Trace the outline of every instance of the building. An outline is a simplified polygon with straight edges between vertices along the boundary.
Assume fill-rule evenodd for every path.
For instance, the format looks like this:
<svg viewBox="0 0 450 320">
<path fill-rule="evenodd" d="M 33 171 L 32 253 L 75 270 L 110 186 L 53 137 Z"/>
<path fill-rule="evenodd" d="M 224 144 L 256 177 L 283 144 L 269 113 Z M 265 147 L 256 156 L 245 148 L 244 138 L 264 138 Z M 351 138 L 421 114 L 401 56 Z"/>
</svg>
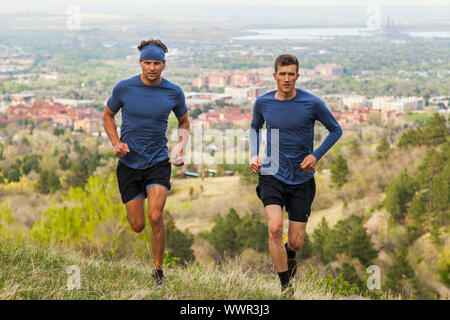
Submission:
<svg viewBox="0 0 450 320">
<path fill-rule="evenodd" d="M 342 102 L 344 106 L 347 106 L 347 108 L 353 110 L 363 108 L 368 106 L 368 102 L 365 96 L 348 96 L 350 97 L 346 97 L 342 98 Z"/>
<path fill-rule="evenodd" d="M 335 64 L 319 64 L 315 67 L 315 71 L 317 72 L 322 76 L 335 76 L 342 75 L 344 71 L 343 66 Z"/>
<path fill-rule="evenodd" d="M 220 73 L 216 73 L 218 74 L 213 73 L 208 76 L 208 82 L 207 86 L 210 88 L 219 88 L 224 87 L 230 84 L 231 82 L 231 76 L 228 74 Z"/>
<path fill-rule="evenodd" d="M 266 88 L 261 86 L 252 86 L 244 88 L 240 87 L 225 87 L 225 94 L 229 95 L 231 96 L 233 100 L 249 100 L 254 101 L 259 96 L 263 94 L 266 90 Z"/>
<path fill-rule="evenodd" d="M 76 109 L 56 103 L 55 103 L 50 99 L 46 101 L 38 101 L 29 106 L 21 104 L 19 105 L 10 106 L 4 110 L 2 108 L 2 122 L 8 122 L 27 119 L 31 119 L 38 122 L 41 121 L 50 121 L 56 124 L 69 127 L 73 126 L 75 130 L 80 129 L 87 133 L 102 131 L 102 117 L 101 113 L 93 109 Z"/>
<path fill-rule="evenodd" d="M 402 112 L 416 110 L 420 110 L 424 108 L 425 104 L 423 97 L 402 97 L 398 98 L 394 97 L 376 97 L 369 101 L 371 107 L 375 109 L 380 109 L 384 112 L 391 111 L 398 111 Z"/>
<path fill-rule="evenodd" d="M 245 87 L 250 86 L 254 84 L 259 81 L 259 77 L 258 73 L 254 72 L 246 71 L 236 71 L 231 74 L 231 86 L 238 87 Z"/>
<path fill-rule="evenodd" d="M 201 75 L 193 80 L 192 85 L 194 87 L 200 88 L 205 86 L 209 88 L 222 88 L 227 86 L 238 87 L 246 87 L 251 86 L 257 84 L 260 80 L 259 73 L 252 71 L 236 71 L 232 73 L 212 73 L 208 75 Z"/>
</svg>

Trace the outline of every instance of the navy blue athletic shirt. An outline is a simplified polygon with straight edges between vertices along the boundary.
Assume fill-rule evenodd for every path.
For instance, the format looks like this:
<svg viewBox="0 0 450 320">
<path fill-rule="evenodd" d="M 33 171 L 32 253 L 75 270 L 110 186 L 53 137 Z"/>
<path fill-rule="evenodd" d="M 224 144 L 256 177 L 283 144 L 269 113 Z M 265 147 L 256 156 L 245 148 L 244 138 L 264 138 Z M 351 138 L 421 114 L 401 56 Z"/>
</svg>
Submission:
<svg viewBox="0 0 450 320">
<path fill-rule="evenodd" d="M 118 159 L 128 166 L 135 169 L 145 169 L 159 162 L 169 158 L 166 133 L 168 118 L 172 110 L 178 118 L 182 116 L 187 112 L 184 93 L 180 87 L 163 78 L 161 83 L 155 86 L 149 86 L 143 83 L 139 74 L 132 77 L 118 82 L 113 89 L 112 94 L 107 102 L 108 107 L 116 114 L 122 107 L 121 142 L 128 144 L 130 151 L 122 158 Z"/>
<path fill-rule="evenodd" d="M 281 181 L 290 184 L 301 184 L 311 179 L 314 175 L 315 171 L 308 173 L 301 169 L 300 164 L 307 155 L 312 154 L 319 160 L 338 140 L 342 134 L 342 129 L 323 101 L 314 95 L 304 90 L 296 89 L 296 96 L 290 100 L 283 101 L 275 98 L 276 91 L 272 91 L 257 98 L 254 104 L 251 127 L 256 135 L 251 135 L 251 158 L 259 153 L 260 131 L 266 121 L 267 137 L 266 157 L 271 157 L 272 151 L 276 153 L 278 150 L 271 150 L 271 129 L 279 129 L 279 160 L 278 171 L 268 173 L 267 167 L 278 167 L 272 163 L 275 157 L 268 161 L 263 161 L 261 174 L 270 174 Z M 314 126 L 317 119 L 328 129 L 329 133 L 318 149 L 313 150 L 314 136 Z"/>
</svg>

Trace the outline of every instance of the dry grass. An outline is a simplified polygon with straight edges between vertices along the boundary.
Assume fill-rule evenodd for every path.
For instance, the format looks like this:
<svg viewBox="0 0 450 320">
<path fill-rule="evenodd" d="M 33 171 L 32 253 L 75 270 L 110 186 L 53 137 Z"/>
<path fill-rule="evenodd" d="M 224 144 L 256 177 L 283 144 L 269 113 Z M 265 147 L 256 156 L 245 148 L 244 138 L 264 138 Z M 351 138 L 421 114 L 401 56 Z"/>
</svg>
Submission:
<svg viewBox="0 0 450 320">
<path fill-rule="evenodd" d="M 0 299 L 175 299 L 179 300 L 190 299 L 200 300 L 259 299 L 269 300 L 284 299 L 333 299 L 334 295 L 315 279 L 294 280 L 295 293 L 293 297 L 287 297 L 281 294 L 279 281 L 275 273 L 259 273 L 249 269 L 238 259 L 225 261 L 220 267 L 195 264 L 166 268 L 166 284 L 160 287 L 150 283 L 152 269 L 149 264 L 140 264 L 132 262 L 88 259 L 76 252 L 65 249 L 63 253 L 48 247 L 35 247 L 16 242 L 14 243 L 2 241 L 0 248 L 0 259 L 5 262 L 0 270 Z M 69 275 L 65 270 L 72 265 L 80 267 L 81 289 L 68 290 L 67 283 Z"/>
</svg>

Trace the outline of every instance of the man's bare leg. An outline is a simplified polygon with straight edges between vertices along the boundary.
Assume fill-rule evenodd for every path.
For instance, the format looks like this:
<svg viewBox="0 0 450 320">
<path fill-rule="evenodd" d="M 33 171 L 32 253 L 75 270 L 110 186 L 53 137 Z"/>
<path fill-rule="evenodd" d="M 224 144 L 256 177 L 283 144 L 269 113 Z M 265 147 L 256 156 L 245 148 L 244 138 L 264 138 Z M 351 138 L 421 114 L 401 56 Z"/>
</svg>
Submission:
<svg viewBox="0 0 450 320">
<path fill-rule="evenodd" d="M 278 205 L 268 205 L 264 207 L 265 214 L 268 220 L 269 244 L 269 249 L 273 263 L 274 263 L 278 273 L 282 272 L 287 271 L 287 258 L 286 251 L 284 247 L 282 239 L 283 229 L 282 208 Z"/>
<path fill-rule="evenodd" d="M 304 237 L 306 229 L 307 223 L 305 222 L 301 222 L 293 221 L 289 220 L 288 231 L 288 245 L 291 250 L 297 252 L 302 248 L 304 241 Z"/>
<path fill-rule="evenodd" d="M 145 227 L 145 201 L 143 193 L 142 197 L 132 200 L 128 201 L 125 205 L 127 213 L 127 217 L 131 227 L 136 233 L 140 233 Z"/>
<path fill-rule="evenodd" d="M 148 215 L 152 230 L 151 233 L 151 239 L 152 251 L 154 259 L 154 263 L 155 269 L 159 270 L 162 269 L 165 249 L 166 243 L 166 231 L 163 218 L 163 212 L 166 200 L 167 194 L 167 190 L 164 186 L 158 185 L 154 185 L 147 190 L 148 202 Z"/>
</svg>

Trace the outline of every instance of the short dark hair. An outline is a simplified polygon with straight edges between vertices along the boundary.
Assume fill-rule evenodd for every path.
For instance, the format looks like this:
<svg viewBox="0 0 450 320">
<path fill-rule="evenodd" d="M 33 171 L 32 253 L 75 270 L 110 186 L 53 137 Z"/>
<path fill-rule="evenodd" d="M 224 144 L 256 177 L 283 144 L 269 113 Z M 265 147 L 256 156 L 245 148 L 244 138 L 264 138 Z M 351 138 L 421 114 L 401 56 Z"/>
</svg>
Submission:
<svg viewBox="0 0 450 320">
<path fill-rule="evenodd" d="M 299 66 L 299 62 L 296 56 L 289 54 L 282 54 L 276 58 L 274 67 L 275 69 L 275 73 L 277 73 L 278 67 L 279 66 L 296 65 L 296 70 L 298 74 Z"/>
<path fill-rule="evenodd" d="M 148 40 L 143 40 L 137 48 L 140 51 L 145 47 L 149 45 L 156 45 L 162 48 L 166 54 L 168 51 L 168 50 L 166 46 L 160 39 L 155 39 L 151 38 Z"/>
</svg>

